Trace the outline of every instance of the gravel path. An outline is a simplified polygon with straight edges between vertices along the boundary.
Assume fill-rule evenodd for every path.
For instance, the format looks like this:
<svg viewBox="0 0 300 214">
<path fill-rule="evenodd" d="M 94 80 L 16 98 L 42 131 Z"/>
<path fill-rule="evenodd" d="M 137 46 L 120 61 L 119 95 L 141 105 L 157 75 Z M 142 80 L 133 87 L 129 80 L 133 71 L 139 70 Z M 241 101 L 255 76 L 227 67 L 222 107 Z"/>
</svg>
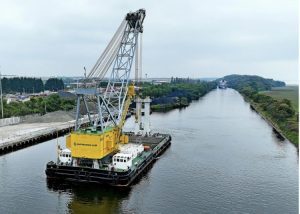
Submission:
<svg viewBox="0 0 300 214">
<path fill-rule="evenodd" d="M 70 121 L 75 119 L 75 116 L 73 112 L 59 111 L 54 111 L 56 112 L 52 112 L 45 114 L 46 115 L 36 117 L 36 116 L 26 119 L 27 120 L 22 123 L 44 123 L 61 122 L 65 122 Z"/>
</svg>

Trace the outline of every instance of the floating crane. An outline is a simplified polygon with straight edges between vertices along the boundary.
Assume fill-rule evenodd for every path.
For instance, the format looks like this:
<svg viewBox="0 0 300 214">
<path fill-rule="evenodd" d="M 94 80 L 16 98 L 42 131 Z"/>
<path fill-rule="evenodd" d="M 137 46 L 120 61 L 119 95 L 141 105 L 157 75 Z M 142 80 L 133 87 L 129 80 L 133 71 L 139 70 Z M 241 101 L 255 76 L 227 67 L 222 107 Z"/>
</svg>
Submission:
<svg viewBox="0 0 300 214">
<path fill-rule="evenodd" d="M 87 80 L 92 79 L 102 80 L 112 66 L 111 73 L 105 90 L 102 95 L 97 87 L 91 88 L 79 88 L 76 90 L 77 100 L 75 131 L 67 137 L 67 146 L 71 151 L 73 160 L 77 158 L 85 158 L 97 160 L 102 158 L 118 149 L 118 143 L 128 143 L 128 136 L 122 134 L 122 130 L 128 110 L 130 104 L 135 94 L 134 84 L 130 83 L 130 75 L 133 62 L 135 57 L 136 77 L 137 81 L 138 75 L 141 64 L 140 63 L 141 46 L 140 42 L 143 31 L 143 22 L 146 14 L 144 8 L 135 12 L 128 13 L 102 54 L 99 58 L 94 66 L 86 77 Z M 89 126 L 88 128 L 81 128 L 80 107 L 82 102 L 87 113 Z M 96 114 L 92 115 L 89 109 L 87 100 L 92 97 L 96 102 Z"/>
<path fill-rule="evenodd" d="M 141 9 L 135 12 L 131 12 L 127 14 L 110 42 L 88 75 L 86 75 L 84 87 L 76 89 L 77 103 L 75 130 L 68 135 L 66 139 L 66 149 L 58 148 L 58 157 L 56 163 L 52 161 L 48 162 L 46 168 L 46 174 L 48 179 L 60 179 L 75 182 L 85 182 L 90 183 L 105 184 L 113 186 L 128 186 L 144 172 L 149 169 L 151 165 L 171 144 L 171 136 L 167 134 L 155 133 L 150 133 L 150 124 L 149 119 L 151 98 L 140 99 L 139 94 L 141 71 L 141 62 L 143 23 L 145 16 L 145 10 Z M 127 113 L 131 102 L 135 97 L 136 105 L 136 127 L 135 132 L 124 132 L 122 131 Z M 100 85 L 106 81 L 105 79 L 106 74 L 110 74 L 105 88 L 92 87 L 94 82 L 100 81 Z M 130 75 L 133 63 L 135 64 L 135 81 L 130 81 Z M 87 116 L 82 119 L 81 115 L 82 109 Z M 91 107 L 91 103 L 94 103 L 93 110 Z M 142 120 L 142 113 L 144 113 L 144 119 Z M 112 73 L 108 73 L 110 68 Z"/>
</svg>

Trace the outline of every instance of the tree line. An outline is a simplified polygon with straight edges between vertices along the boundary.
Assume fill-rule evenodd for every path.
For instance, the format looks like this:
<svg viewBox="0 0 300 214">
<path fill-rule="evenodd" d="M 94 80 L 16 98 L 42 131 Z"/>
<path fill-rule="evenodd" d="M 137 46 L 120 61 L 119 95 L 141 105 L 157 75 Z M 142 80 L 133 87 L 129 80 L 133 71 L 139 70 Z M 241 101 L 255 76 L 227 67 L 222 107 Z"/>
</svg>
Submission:
<svg viewBox="0 0 300 214">
<path fill-rule="evenodd" d="M 3 93 L 39 93 L 45 90 L 56 91 L 64 89 L 64 83 L 62 79 L 55 78 L 51 78 L 46 81 L 45 83 L 39 78 L 22 77 L 6 78 L 5 77 L 1 79 Z"/>
<path fill-rule="evenodd" d="M 232 74 L 234 75 L 229 75 L 217 80 L 218 81 L 222 79 L 226 80 L 227 81 L 227 85 L 228 87 L 236 89 L 236 90 L 240 90 L 245 87 L 249 87 L 254 90 L 257 91 L 271 90 L 272 87 L 284 87 L 285 83 L 282 81 L 276 81 L 272 79 L 267 79 L 259 76 L 253 75 L 240 75 Z"/>
<path fill-rule="evenodd" d="M 142 83 L 142 97 L 148 96 L 152 98 L 151 106 L 152 110 L 162 111 L 175 108 L 186 106 L 193 100 L 198 99 L 216 87 L 216 82 L 194 81 L 185 81 L 181 78 L 174 78 L 174 81 L 171 81 L 171 83 L 166 83 L 159 85 L 154 85 L 150 83 Z"/>
<path fill-rule="evenodd" d="M 189 78 L 187 78 L 171 77 L 171 82 L 172 84 L 177 83 L 199 83 L 202 81 L 199 79 L 192 79 L 188 77 Z"/>
</svg>

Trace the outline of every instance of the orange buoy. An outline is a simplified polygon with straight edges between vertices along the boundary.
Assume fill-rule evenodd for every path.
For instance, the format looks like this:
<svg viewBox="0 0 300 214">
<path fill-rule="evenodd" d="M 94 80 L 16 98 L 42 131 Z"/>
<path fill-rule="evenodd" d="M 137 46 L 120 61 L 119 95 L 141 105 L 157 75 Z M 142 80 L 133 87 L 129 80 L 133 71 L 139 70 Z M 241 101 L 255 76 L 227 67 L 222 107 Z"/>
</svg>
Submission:
<svg viewBox="0 0 300 214">
<path fill-rule="evenodd" d="M 150 146 L 148 146 L 144 145 L 144 151 L 149 151 L 151 149 Z"/>
</svg>

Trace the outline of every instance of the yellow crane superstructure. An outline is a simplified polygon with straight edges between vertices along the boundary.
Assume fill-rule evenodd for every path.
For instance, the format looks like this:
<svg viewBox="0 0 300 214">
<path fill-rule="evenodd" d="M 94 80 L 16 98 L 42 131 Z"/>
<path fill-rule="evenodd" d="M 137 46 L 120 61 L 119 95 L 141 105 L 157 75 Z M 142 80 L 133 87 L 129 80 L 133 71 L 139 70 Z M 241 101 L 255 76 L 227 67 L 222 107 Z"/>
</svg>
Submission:
<svg viewBox="0 0 300 214">
<path fill-rule="evenodd" d="M 110 154 L 115 153 L 118 149 L 119 143 L 128 143 L 128 136 L 122 133 L 123 128 L 130 104 L 135 95 L 135 88 L 134 83 L 130 81 L 130 74 L 132 65 L 135 57 L 135 65 L 137 70 L 140 65 L 140 43 L 143 30 L 143 23 L 145 16 L 145 10 L 141 9 L 135 12 L 128 13 L 110 42 L 86 78 L 88 80 L 99 80 L 107 83 L 105 90 L 101 91 L 98 87 L 90 88 L 79 88 L 76 90 L 77 100 L 77 104 L 75 130 L 68 135 L 66 139 L 66 147 L 70 150 L 73 161 L 73 165 L 76 166 L 76 160 L 85 159 L 92 159 L 97 166 L 98 161 Z M 109 78 L 105 80 L 104 78 L 110 68 L 111 70 Z M 85 129 L 81 124 L 86 124 L 86 120 L 88 125 Z M 86 117 L 81 117 L 83 111 Z M 94 107 L 92 109 L 90 104 L 93 103 Z"/>
<path fill-rule="evenodd" d="M 67 148 L 71 150 L 72 158 L 79 158 L 100 159 L 117 150 L 119 143 L 128 143 L 128 136 L 122 133 L 122 128 L 125 122 L 125 120 L 131 101 L 135 94 L 134 90 L 134 86 L 129 86 L 127 97 L 122 114 L 120 121 L 118 125 L 113 127 L 108 127 L 104 130 L 102 132 L 88 128 L 83 128 L 73 132 L 69 135 L 68 135 L 66 139 L 67 143 L 66 144 Z"/>
</svg>

